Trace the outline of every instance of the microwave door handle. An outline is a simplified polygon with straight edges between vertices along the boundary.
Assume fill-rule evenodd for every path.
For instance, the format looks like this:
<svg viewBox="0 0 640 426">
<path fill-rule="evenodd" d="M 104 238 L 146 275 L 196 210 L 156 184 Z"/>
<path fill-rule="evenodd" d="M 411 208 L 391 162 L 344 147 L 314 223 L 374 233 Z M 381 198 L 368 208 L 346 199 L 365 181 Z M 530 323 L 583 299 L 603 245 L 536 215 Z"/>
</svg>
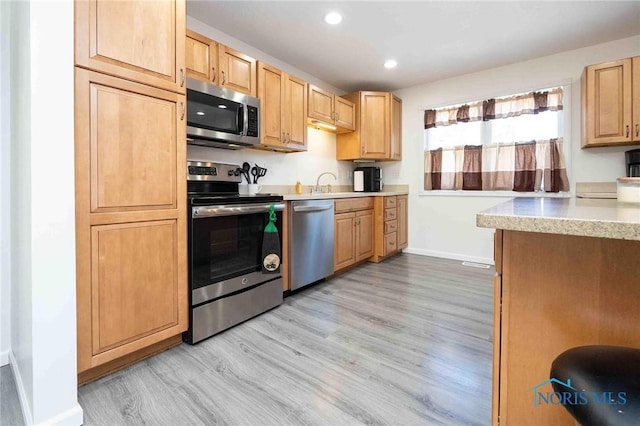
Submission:
<svg viewBox="0 0 640 426">
<path fill-rule="evenodd" d="M 246 121 L 245 116 L 248 114 L 244 114 L 244 110 L 245 106 L 244 105 L 240 105 L 240 106 L 237 113 L 236 120 L 236 128 L 240 130 L 240 135 L 242 135 L 246 134 Z"/>
<path fill-rule="evenodd" d="M 248 135 L 249 119 L 249 113 L 248 109 L 246 105 L 243 105 L 243 110 L 247 109 L 246 110 L 246 113 L 243 114 L 244 121 L 243 124 L 243 135 Z"/>
</svg>

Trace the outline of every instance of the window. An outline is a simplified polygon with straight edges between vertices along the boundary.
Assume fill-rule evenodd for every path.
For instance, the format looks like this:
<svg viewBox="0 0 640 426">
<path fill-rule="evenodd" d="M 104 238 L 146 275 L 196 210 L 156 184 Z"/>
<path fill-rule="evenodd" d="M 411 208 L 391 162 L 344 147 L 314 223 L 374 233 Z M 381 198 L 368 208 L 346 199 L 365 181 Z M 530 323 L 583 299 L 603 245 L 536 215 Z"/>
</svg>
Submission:
<svg viewBox="0 0 640 426">
<path fill-rule="evenodd" d="M 563 151 L 563 89 L 559 87 L 549 89 L 425 111 L 425 169 L 424 190 L 498 190 L 528 192 L 556 192 L 569 190 Z"/>
</svg>

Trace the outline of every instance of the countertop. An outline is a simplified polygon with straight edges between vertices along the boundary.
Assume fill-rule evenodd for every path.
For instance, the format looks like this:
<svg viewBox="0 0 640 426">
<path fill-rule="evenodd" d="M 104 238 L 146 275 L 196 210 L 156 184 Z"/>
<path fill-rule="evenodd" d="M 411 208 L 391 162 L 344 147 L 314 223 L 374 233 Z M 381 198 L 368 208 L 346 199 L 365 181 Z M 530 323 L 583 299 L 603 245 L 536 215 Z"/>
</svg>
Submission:
<svg viewBox="0 0 640 426">
<path fill-rule="evenodd" d="M 480 227 L 520 231 L 607 238 L 629 240 L 640 240 L 640 205 L 619 203 L 615 200 L 607 199 L 551 198 L 516 198 L 478 213 L 476 217 L 476 224 Z"/>
<path fill-rule="evenodd" d="M 282 194 L 285 201 L 305 200 L 324 199 L 337 199 L 342 198 L 365 197 L 397 196 L 398 195 L 407 195 L 409 191 L 386 191 L 382 192 L 346 192 L 324 193 L 318 193 L 310 194 L 312 193 L 296 194 Z"/>
</svg>

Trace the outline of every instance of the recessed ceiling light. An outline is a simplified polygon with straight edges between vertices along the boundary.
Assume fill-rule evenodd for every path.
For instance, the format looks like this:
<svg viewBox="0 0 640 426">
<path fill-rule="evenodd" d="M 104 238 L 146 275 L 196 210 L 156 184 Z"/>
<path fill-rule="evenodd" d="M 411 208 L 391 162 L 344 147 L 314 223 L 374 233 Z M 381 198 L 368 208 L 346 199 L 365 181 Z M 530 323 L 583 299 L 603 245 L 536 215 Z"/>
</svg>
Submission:
<svg viewBox="0 0 640 426">
<path fill-rule="evenodd" d="M 201 111 L 197 111 L 196 114 L 200 116 L 204 116 L 205 114 L 205 113 Z"/>
<path fill-rule="evenodd" d="M 221 104 L 217 106 L 219 107 L 217 108 L 223 109 L 227 109 L 227 106 L 222 104 Z"/>
<path fill-rule="evenodd" d="M 390 69 L 395 68 L 397 65 L 397 61 L 392 59 L 388 59 L 390 60 L 385 61 L 384 66 L 385 68 Z"/>
<path fill-rule="evenodd" d="M 335 12 L 330 12 L 324 16 L 324 21 L 328 24 L 332 25 L 336 25 L 340 23 L 341 22 L 343 18 L 342 17 L 339 13 Z"/>
</svg>

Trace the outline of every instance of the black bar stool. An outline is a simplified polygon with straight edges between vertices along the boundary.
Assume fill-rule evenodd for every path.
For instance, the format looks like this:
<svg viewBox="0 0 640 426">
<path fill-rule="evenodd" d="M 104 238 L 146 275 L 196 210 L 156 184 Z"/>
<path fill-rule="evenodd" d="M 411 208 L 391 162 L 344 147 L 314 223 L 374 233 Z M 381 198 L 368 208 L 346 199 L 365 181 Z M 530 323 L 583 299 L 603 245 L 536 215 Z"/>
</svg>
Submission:
<svg viewBox="0 0 640 426">
<path fill-rule="evenodd" d="M 616 346 L 593 345 L 572 348 L 559 355 L 552 363 L 550 376 L 570 386 L 568 387 L 556 381 L 552 382 L 556 393 L 570 392 L 574 397 L 570 399 L 574 403 L 562 405 L 582 426 L 636 426 L 640 425 L 640 349 Z M 579 392 L 579 397 L 574 396 Z"/>
</svg>

